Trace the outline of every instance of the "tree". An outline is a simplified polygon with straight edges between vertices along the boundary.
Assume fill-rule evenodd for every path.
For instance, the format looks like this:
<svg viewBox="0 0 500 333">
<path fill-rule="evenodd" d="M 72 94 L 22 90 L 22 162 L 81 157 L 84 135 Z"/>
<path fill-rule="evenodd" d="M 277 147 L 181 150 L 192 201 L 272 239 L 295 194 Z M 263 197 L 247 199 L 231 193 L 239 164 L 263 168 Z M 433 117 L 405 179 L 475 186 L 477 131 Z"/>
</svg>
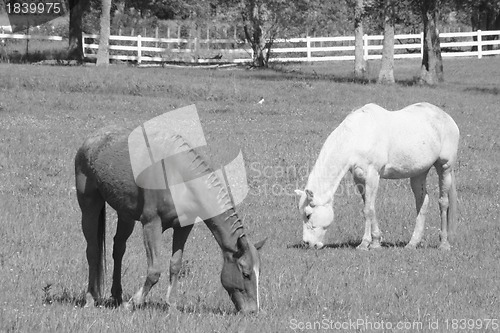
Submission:
<svg viewBox="0 0 500 333">
<path fill-rule="evenodd" d="M 364 58 L 364 47 L 363 34 L 364 36 L 363 27 L 364 5 L 364 0 L 356 0 L 354 12 L 355 41 L 355 59 L 354 74 L 356 78 L 361 78 L 364 76 L 366 69 L 366 62 Z"/>
<path fill-rule="evenodd" d="M 253 55 L 253 65 L 259 67 L 264 67 L 268 66 L 272 46 L 274 41 L 278 36 L 282 38 L 288 35 L 295 36 L 306 33 L 310 31 L 312 21 L 317 18 L 317 14 L 321 9 L 328 8 L 331 4 L 323 4 L 325 1 L 316 0 L 240 0 L 240 16 L 243 22 L 244 31 L 246 40 L 251 44 Z"/>
<path fill-rule="evenodd" d="M 497 0 L 455 0 L 457 9 L 459 11 L 466 14 L 469 22 L 472 26 L 472 30 L 496 30 L 500 29 L 500 2 Z"/>
<path fill-rule="evenodd" d="M 253 65 L 257 67 L 267 67 L 271 53 L 271 48 L 275 39 L 279 34 L 287 30 L 287 27 L 292 27 L 291 22 L 297 18 L 296 13 L 297 5 L 301 0 L 288 1 L 282 0 L 242 0 L 241 7 L 241 16 L 246 40 L 251 44 L 253 56 Z"/>
<path fill-rule="evenodd" d="M 241 15 L 244 25 L 244 31 L 246 39 L 250 42 L 252 49 L 253 57 L 252 61 L 254 66 L 259 67 L 267 67 L 270 54 L 270 49 L 276 33 L 269 27 L 269 42 L 266 42 L 266 36 L 264 36 L 263 27 L 265 18 L 268 14 L 263 1 L 259 0 L 248 0 L 244 3 Z"/>
<path fill-rule="evenodd" d="M 109 42 L 110 30 L 111 0 L 102 0 L 102 9 L 100 21 L 99 49 L 98 49 L 96 66 L 107 66 L 109 63 Z"/>
<path fill-rule="evenodd" d="M 394 75 L 394 29 L 395 31 L 394 24 L 395 26 L 394 20 L 395 16 L 394 9 L 394 0 L 384 0 L 384 33 L 383 46 L 381 66 L 378 79 L 378 83 L 387 84 L 392 84 L 395 82 Z"/>
<path fill-rule="evenodd" d="M 457 9 L 457 11 L 466 19 L 461 22 L 472 25 L 472 30 L 500 30 L 500 1 L 494 0 L 455 0 Z M 497 38 L 496 36 L 483 36 L 483 40 L 491 40 Z M 477 50 L 477 46 L 473 46 L 471 50 Z M 494 45 L 488 45 L 487 48 L 491 49 Z M 473 39 L 476 41 L 478 37 L 474 36 Z"/>
<path fill-rule="evenodd" d="M 69 34 L 68 57 L 69 59 L 73 59 L 82 62 L 83 58 L 82 24 L 84 12 L 89 9 L 90 1 L 88 0 L 69 0 L 70 17 L 69 18 Z"/>
<path fill-rule="evenodd" d="M 442 61 L 438 28 L 438 10 L 436 0 L 422 0 L 419 1 L 423 24 L 423 55 L 419 82 L 422 84 L 434 85 L 440 82 L 444 81 L 443 65 Z"/>
</svg>

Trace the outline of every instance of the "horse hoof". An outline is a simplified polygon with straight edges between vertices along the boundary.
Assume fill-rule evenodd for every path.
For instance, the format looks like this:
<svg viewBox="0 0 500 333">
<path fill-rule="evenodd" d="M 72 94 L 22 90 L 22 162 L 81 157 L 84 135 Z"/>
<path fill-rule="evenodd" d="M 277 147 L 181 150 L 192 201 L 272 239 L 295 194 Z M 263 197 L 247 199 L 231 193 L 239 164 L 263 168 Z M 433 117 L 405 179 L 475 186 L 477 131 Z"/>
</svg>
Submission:
<svg viewBox="0 0 500 333">
<path fill-rule="evenodd" d="M 381 244 L 378 240 L 377 242 L 372 242 L 369 247 L 370 250 L 375 249 L 373 250 L 380 249 L 381 249 Z"/>
<path fill-rule="evenodd" d="M 124 302 L 122 303 L 122 307 L 126 310 L 131 312 L 134 311 L 135 307 L 133 301 L 131 300 L 132 301 Z"/>
<path fill-rule="evenodd" d="M 178 308 L 177 309 L 177 304 L 175 303 L 171 303 L 167 302 L 167 306 L 169 314 L 170 313 L 178 313 L 180 312 Z"/>
<path fill-rule="evenodd" d="M 363 251 L 368 251 L 369 249 L 367 245 L 362 243 L 363 244 L 361 244 L 355 248 L 358 250 Z"/>
<path fill-rule="evenodd" d="M 120 298 L 122 297 L 116 297 L 112 296 L 108 302 L 110 306 L 116 308 L 120 307 L 120 306 L 123 302 L 124 301 Z"/>
<path fill-rule="evenodd" d="M 96 308 L 95 301 L 91 295 L 89 294 L 87 294 L 85 300 L 85 304 L 84 302 L 83 308 Z"/>
<path fill-rule="evenodd" d="M 441 243 L 439 247 L 440 250 L 446 251 L 450 251 L 451 249 L 451 245 L 447 242 L 445 243 Z"/>
</svg>

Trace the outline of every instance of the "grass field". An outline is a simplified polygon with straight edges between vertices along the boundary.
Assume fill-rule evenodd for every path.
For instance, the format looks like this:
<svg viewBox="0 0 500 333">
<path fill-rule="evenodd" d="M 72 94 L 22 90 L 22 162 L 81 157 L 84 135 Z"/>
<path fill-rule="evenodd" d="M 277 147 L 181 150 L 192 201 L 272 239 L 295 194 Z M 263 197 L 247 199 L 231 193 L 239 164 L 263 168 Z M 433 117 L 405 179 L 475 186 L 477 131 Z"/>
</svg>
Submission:
<svg viewBox="0 0 500 333">
<path fill-rule="evenodd" d="M 396 62 L 396 85 L 388 86 L 350 81 L 351 62 L 315 65 L 289 65 L 266 71 L 238 69 L 218 70 L 166 68 L 161 69 L 112 66 L 106 69 L 91 67 L 56 67 L 0 64 L 0 332 L 287 332 L 294 331 L 479 332 L 500 331 L 500 196 L 499 192 L 500 172 L 500 58 L 448 60 L 444 61 L 446 82 L 435 88 L 413 85 L 419 66 L 417 61 Z M 74 189 L 73 156 L 85 137 L 96 129 L 111 123 L 133 127 L 164 112 L 195 102 L 215 161 L 227 162 L 235 146 L 243 150 L 251 193 L 238 210 L 253 242 L 269 237 L 262 251 L 261 313 L 246 316 L 234 313 L 233 306 L 218 278 L 222 262 L 219 248 L 205 225 L 197 223 L 187 243 L 176 308 L 168 310 L 165 301 L 167 274 L 163 275 L 148 297 L 145 307 L 132 312 L 114 308 L 81 309 L 87 279 L 85 244 L 79 221 L 80 215 Z M 343 192 L 335 196 L 336 223 L 328 231 L 326 242 L 330 246 L 320 251 L 297 248 L 303 229 L 296 208 L 295 188 L 303 188 L 310 170 L 326 137 L 350 111 L 372 101 L 392 110 L 423 100 L 443 108 L 455 119 L 461 131 L 457 177 L 460 204 L 458 238 L 450 252 L 438 251 L 437 176 L 432 170 L 428 183 L 431 201 L 422 247 L 412 252 L 401 247 L 411 238 L 415 215 L 409 181 L 382 181 L 377 206 L 385 247 L 378 251 L 362 252 L 354 250 L 362 235 L 361 199 L 354 194 L 349 176 L 343 182 Z M 128 297 L 143 283 L 146 267 L 140 224 L 131 236 L 124 260 L 123 291 Z M 112 261 L 110 248 L 116 222 L 112 209 L 108 209 L 108 270 L 105 294 L 109 295 Z M 171 231 L 165 232 L 162 256 L 167 268 L 171 245 Z M 371 63 L 368 74 L 371 79 L 376 77 L 378 63 Z M 256 103 L 264 96 L 263 105 Z"/>
</svg>

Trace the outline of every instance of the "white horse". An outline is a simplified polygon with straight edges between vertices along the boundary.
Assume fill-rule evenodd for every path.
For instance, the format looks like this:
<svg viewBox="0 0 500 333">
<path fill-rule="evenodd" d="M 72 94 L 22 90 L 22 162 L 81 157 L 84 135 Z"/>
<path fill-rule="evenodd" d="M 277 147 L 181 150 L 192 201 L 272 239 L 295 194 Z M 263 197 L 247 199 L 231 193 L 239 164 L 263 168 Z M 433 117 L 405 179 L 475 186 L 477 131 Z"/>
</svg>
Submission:
<svg viewBox="0 0 500 333">
<path fill-rule="evenodd" d="M 391 179 L 410 178 L 412 191 L 415 197 L 417 213 L 416 226 L 407 248 L 414 248 L 419 244 L 422 238 L 429 200 L 426 188 L 426 176 L 433 165 L 438 173 L 440 190 L 439 201 L 441 222 L 440 249 L 450 249 L 449 242 L 456 230 L 457 206 L 457 195 L 453 167 L 456 162 L 459 138 L 459 130 L 453 119 L 441 109 L 428 103 L 417 103 L 398 111 L 388 111 L 375 104 L 368 104 L 350 114 L 328 137 L 321 150 L 319 156 L 309 177 L 305 191 L 298 190 L 294 192 L 300 196 L 299 209 L 303 219 L 303 244 L 308 247 L 322 248 L 327 227 L 334 221 L 333 197 L 342 179 L 347 171 L 351 171 L 357 188 L 361 194 L 364 202 L 365 231 L 359 249 L 365 250 L 380 247 L 381 232 L 375 215 L 375 200 L 380 178 Z"/>
</svg>

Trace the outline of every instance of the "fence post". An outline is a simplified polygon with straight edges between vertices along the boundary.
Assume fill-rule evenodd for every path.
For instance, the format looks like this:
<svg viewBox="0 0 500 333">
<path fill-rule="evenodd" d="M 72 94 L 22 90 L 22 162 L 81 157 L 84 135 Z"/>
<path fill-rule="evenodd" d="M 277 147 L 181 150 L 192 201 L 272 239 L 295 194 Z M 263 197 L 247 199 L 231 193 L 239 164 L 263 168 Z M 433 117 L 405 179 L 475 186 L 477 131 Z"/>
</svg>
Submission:
<svg viewBox="0 0 500 333">
<path fill-rule="evenodd" d="M 194 62 L 198 63 L 198 55 L 199 41 L 197 36 L 195 36 L 193 42 L 193 58 Z"/>
<path fill-rule="evenodd" d="M 142 52 L 141 48 L 142 46 L 141 38 L 141 35 L 138 35 L 137 38 L 137 60 L 138 66 L 141 62 Z"/>
<path fill-rule="evenodd" d="M 306 61 L 311 62 L 311 44 L 310 37 L 308 34 L 306 37 L 307 59 L 308 60 Z"/>
<path fill-rule="evenodd" d="M 158 25 L 155 29 L 155 38 L 158 39 L 159 37 L 159 30 Z M 158 48 L 158 42 L 155 42 L 155 47 Z"/>
<path fill-rule="evenodd" d="M 482 57 L 482 37 L 481 30 L 477 30 L 477 44 L 478 59 L 481 59 Z"/>
<path fill-rule="evenodd" d="M 85 48 L 85 35 L 82 31 L 82 53 L 84 59 L 86 57 Z"/>
<path fill-rule="evenodd" d="M 421 47 L 420 49 L 421 59 L 423 59 L 424 51 L 424 34 L 422 31 L 420 34 L 420 41 Z"/>
<path fill-rule="evenodd" d="M 167 39 L 169 39 L 171 38 L 170 27 L 171 26 L 167 26 Z M 170 49 L 170 40 L 167 43 L 166 48 L 169 49 Z"/>
<path fill-rule="evenodd" d="M 363 57 L 366 62 L 368 59 L 368 52 L 369 54 L 368 45 L 368 36 L 369 35 L 365 34 L 363 36 Z"/>
<path fill-rule="evenodd" d="M 206 42 L 207 50 L 210 50 L 210 26 L 211 25 L 207 24 L 207 35 Z"/>
<path fill-rule="evenodd" d="M 181 34 L 181 25 L 179 24 L 177 28 L 177 36 L 178 40 L 177 44 L 178 52 L 180 52 L 181 48 L 181 40 L 180 42 Z"/>
</svg>

